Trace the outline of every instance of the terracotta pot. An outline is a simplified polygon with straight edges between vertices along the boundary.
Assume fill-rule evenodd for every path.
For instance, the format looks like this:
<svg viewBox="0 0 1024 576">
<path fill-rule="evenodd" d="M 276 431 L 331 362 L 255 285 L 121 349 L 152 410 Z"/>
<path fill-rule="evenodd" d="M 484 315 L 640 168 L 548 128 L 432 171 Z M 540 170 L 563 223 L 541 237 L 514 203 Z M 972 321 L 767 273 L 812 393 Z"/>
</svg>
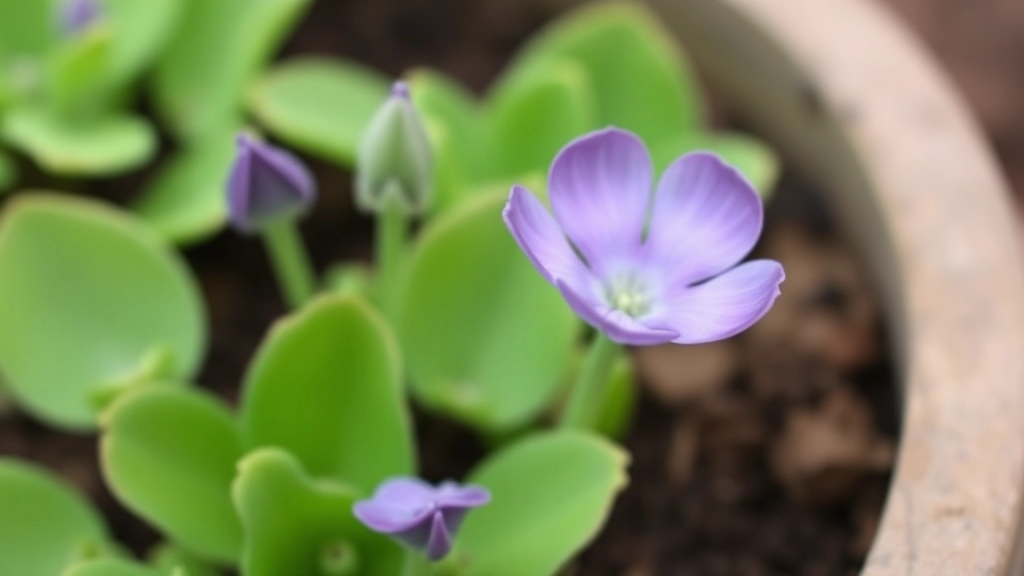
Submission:
<svg viewBox="0 0 1024 576">
<path fill-rule="evenodd" d="M 885 10 L 870 0 L 650 0 L 668 26 L 675 31 L 716 92 L 753 127 L 776 145 L 789 165 L 826 190 L 847 231 L 867 255 L 885 298 L 901 371 L 903 431 L 898 462 L 880 528 L 863 573 L 869 576 L 1009 575 L 1014 567 L 1024 479 L 1024 274 L 1009 192 L 992 154 L 960 98 L 919 43 Z"/>
</svg>

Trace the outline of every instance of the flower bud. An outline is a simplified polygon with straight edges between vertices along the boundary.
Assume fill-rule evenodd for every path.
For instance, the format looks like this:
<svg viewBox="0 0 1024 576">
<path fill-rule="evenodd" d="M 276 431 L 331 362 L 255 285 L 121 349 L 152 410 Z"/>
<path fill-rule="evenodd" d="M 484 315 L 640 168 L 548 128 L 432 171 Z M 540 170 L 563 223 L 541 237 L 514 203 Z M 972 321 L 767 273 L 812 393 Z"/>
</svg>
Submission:
<svg viewBox="0 0 1024 576">
<path fill-rule="evenodd" d="M 363 134 L 357 156 L 356 201 L 359 208 L 368 212 L 379 212 L 393 202 L 407 213 L 418 213 L 424 211 L 429 205 L 432 190 L 433 156 L 424 124 L 410 100 L 408 85 L 404 82 L 395 82 L 390 96 L 374 115 Z"/>
<path fill-rule="evenodd" d="M 258 140 L 246 134 L 237 137 L 237 153 L 227 182 L 227 201 L 229 217 L 233 226 L 240 231 L 249 232 L 259 231 L 276 222 L 300 217 L 314 202 L 316 193 L 314 180 L 305 165 L 296 157 L 282 149 Z"/>
<path fill-rule="evenodd" d="M 75 36 L 87 29 L 103 18 L 103 9 L 100 0 L 63 0 L 59 9 L 59 23 L 63 32 L 69 36 Z"/>
</svg>

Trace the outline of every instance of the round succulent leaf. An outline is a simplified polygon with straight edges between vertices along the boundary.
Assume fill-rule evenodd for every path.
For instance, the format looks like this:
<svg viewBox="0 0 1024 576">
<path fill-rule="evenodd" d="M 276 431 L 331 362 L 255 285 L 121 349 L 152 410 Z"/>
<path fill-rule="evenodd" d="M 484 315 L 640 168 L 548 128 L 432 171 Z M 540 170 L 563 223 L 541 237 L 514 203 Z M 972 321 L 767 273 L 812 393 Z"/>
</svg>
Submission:
<svg viewBox="0 0 1024 576">
<path fill-rule="evenodd" d="M 507 187 L 478 194 L 431 222 L 418 241 L 409 262 L 408 280 L 403 286 L 397 327 L 414 393 L 429 407 L 446 413 L 486 431 L 493 432 L 515 428 L 540 414 L 558 392 L 580 324 L 556 290 L 544 281 L 518 247 L 500 219 L 507 194 Z"/>
<path fill-rule="evenodd" d="M 608 516 L 616 496 L 627 484 L 626 468 L 629 458 L 621 449 L 595 435 L 574 431 L 558 431 L 534 434 L 509 445 L 491 456 L 470 475 L 469 482 L 488 488 L 492 495 L 491 503 L 468 514 L 455 544 L 455 553 L 465 564 L 461 576 L 549 576 L 555 573 L 596 536 Z"/>
<path fill-rule="evenodd" d="M 241 529 L 230 500 L 230 486 L 235 474 L 236 464 L 243 454 L 236 424 L 231 413 L 221 402 L 204 392 L 186 387 L 155 386 L 123 394 L 104 413 L 102 420 L 101 461 L 107 483 L 122 503 L 157 527 L 173 541 L 191 552 L 214 561 L 226 563 L 236 562 L 241 549 Z"/>
<path fill-rule="evenodd" d="M 20 98 L 15 88 L 12 84 L 12 79 L 7 76 L 9 71 L 4 68 L 4 63 L 2 50 L 0 50 L 0 114 Z"/>
<path fill-rule="evenodd" d="M 334 478 L 368 492 L 387 477 L 410 474 L 415 465 L 410 423 L 401 388 L 401 365 L 397 345 L 387 324 L 369 305 L 354 295 L 327 294 L 314 301 L 291 316 L 276 323 L 261 346 L 245 378 L 241 404 L 242 435 L 247 449 L 273 445 L 290 451 L 313 476 Z"/>
<path fill-rule="evenodd" d="M 155 230 L 170 241 L 180 245 L 189 245 L 205 240 L 222 229 L 227 221 L 227 210 L 225 198 L 225 187 L 236 150 L 234 141 L 237 130 L 231 129 L 211 133 L 200 141 L 188 144 L 165 164 L 155 177 L 145 188 L 132 207 L 135 213 Z"/>
<path fill-rule="evenodd" d="M 780 170 L 780 163 L 777 155 L 768 145 L 752 136 L 736 133 L 695 131 L 681 134 L 654 143 L 651 147 L 651 153 L 656 170 L 660 173 L 675 160 L 686 153 L 698 151 L 709 151 L 718 155 L 726 162 L 739 170 L 754 187 L 762 198 L 770 197 L 778 181 Z"/>
<path fill-rule="evenodd" d="M 595 93 L 599 124 L 616 126 L 636 132 L 649 143 L 685 130 L 692 130 L 700 124 L 703 107 L 701 95 L 681 48 L 650 12 L 638 2 L 612 2 L 593 5 L 576 10 L 550 25 L 530 42 L 517 57 L 509 73 L 515 75 L 523 68 L 531 68 L 544 61 L 567 59 L 578 62 L 591 80 Z"/>
<path fill-rule="evenodd" d="M 162 576 L 161 573 L 152 568 L 123 559 L 108 558 L 87 561 L 76 564 L 61 572 L 59 576 Z M 182 576 L 194 576 L 190 574 Z"/>
<path fill-rule="evenodd" d="M 202 136 L 207 129 L 241 121 L 245 88 L 276 51 L 288 32 L 311 4 L 311 0 L 185 0 L 178 28 L 155 66 L 153 86 L 157 108 L 176 135 L 183 139 L 191 139 Z"/>
<path fill-rule="evenodd" d="M 13 59 L 21 60 L 39 58 L 49 49 L 56 39 L 56 30 L 53 24 L 53 0 L 0 0 L 0 70 Z"/>
<path fill-rule="evenodd" d="M 130 216 L 96 201 L 42 193 L 18 195 L 6 205 L 0 221 L 0 345 L 0 370 L 19 403 L 36 417 L 56 426 L 85 430 L 94 427 L 96 416 L 90 396 L 116 381 L 128 382 L 148 360 L 161 355 L 169 360 L 161 365 L 167 376 L 186 381 L 195 371 L 205 347 L 205 320 L 199 291 L 183 260 L 147 228 Z"/>
<path fill-rule="evenodd" d="M 536 171 L 545 172 L 560 149 L 573 139 L 600 127 L 592 86 L 586 72 L 576 61 L 568 59 L 555 59 L 544 61 L 505 79 L 488 99 L 487 117 L 491 146 L 495 159 L 491 179 L 512 178 Z"/>
<path fill-rule="evenodd" d="M 249 110 L 263 127 L 287 144 L 345 166 L 353 165 L 361 136 L 371 117 L 388 95 L 388 82 L 374 71 L 344 60 L 332 58 L 303 57 L 291 60 L 265 72 L 250 88 L 248 94 Z"/>
<path fill-rule="evenodd" d="M 180 547 L 170 543 L 163 543 L 148 554 L 149 564 L 162 576 L 176 576 L 183 571 L 186 576 L 221 576 L 220 570 L 212 564 L 203 560 L 195 555 Z"/>
<path fill-rule="evenodd" d="M 100 516 L 77 491 L 63 481 L 35 465 L 11 458 L 0 457 L 0 509 L 4 518 L 0 525 L 0 556 L 4 573 L 21 576 L 53 576 L 69 565 L 104 548 L 109 535 Z"/>
<path fill-rule="evenodd" d="M 17 182 L 18 176 L 18 168 L 13 157 L 0 149 L 0 195 L 11 190 Z"/>
<path fill-rule="evenodd" d="M 429 69 L 416 69 L 407 75 L 411 95 L 414 105 L 424 121 L 434 154 L 434 199 L 430 208 L 433 214 L 437 214 L 457 204 L 472 188 L 471 183 L 484 181 L 492 171 L 489 167 L 493 159 L 487 148 L 482 127 L 482 116 L 472 95 L 455 81 L 440 73 Z"/>
<path fill-rule="evenodd" d="M 26 105 L 6 111 L 2 124 L 2 135 L 9 145 L 24 152 L 46 171 L 66 176 L 104 176 L 117 174 L 139 166 L 149 160 L 155 152 L 156 138 L 151 126 L 142 118 L 125 114 L 103 116 L 74 122 L 37 105 Z"/>
<path fill-rule="evenodd" d="M 95 25 L 55 46 L 49 55 L 47 70 L 47 97 L 50 105 L 56 113 L 71 116 L 95 112 L 98 106 L 103 86 L 100 80 L 105 73 L 109 60 L 112 41 L 111 29 L 105 25 Z"/>
<path fill-rule="evenodd" d="M 112 42 L 108 64 L 104 73 L 103 81 L 109 88 L 120 89 L 132 81 L 149 66 L 164 48 L 175 30 L 184 2 L 183 0 L 149 0 L 142 2 L 135 0 L 101 0 L 108 15 L 112 36 Z"/>
<path fill-rule="evenodd" d="M 308 476 L 297 459 L 288 452 L 274 448 L 264 448 L 252 452 L 241 461 L 232 492 L 234 502 L 245 531 L 245 541 L 241 564 L 242 573 L 248 576 L 278 576 L 285 574 L 311 576 L 331 574 L 322 567 L 330 554 L 346 554 L 357 567 L 355 574 L 380 575 L 400 573 L 403 557 L 402 548 L 385 537 L 369 531 L 353 516 L 352 509 L 360 494 L 355 488 L 332 479 L 314 479 Z"/>
</svg>

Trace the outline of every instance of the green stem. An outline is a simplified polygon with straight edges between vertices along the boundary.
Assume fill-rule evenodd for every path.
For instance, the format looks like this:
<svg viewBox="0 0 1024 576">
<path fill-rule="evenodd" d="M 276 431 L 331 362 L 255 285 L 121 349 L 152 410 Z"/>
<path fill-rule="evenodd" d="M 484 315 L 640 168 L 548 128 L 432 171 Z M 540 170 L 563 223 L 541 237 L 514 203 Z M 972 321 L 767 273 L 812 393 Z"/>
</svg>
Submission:
<svg viewBox="0 0 1024 576">
<path fill-rule="evenodd" d="M 290 220 L 283 220 L 267 227 L 263 232 L 263 238 L 280 285 L 291 308 L 299 308 L 314 295 L 315 279 L 312 267 L 300 236 L 294 222 Z"/>
<path fill-rule="evenodd" d="M 386 202 L 382 210 L 378 213 L 376 225 L 376 249 L 377 271 L 376 284 L 380 307 L 385 316 L 393 320 L 396 312 L 403 255 L 405 248 L 408 220 L 406 213 L 397 201 Z"/>
<path fill-rule="evenodd" d="M 564 428 L 592 430 L 596 423 L 608 386 L 612 370 L 621 348 L 600 331 L 591 343 L 578 378 L 571 392 L 570 397 L 562 413 L 559 425 Z"/>
<path fill-rule="evenodd" d="M 434 567 L 421 551 L 410 549 L 406 549 L 405 560 L 402 576 L 430 576 Z"/>
</svg>

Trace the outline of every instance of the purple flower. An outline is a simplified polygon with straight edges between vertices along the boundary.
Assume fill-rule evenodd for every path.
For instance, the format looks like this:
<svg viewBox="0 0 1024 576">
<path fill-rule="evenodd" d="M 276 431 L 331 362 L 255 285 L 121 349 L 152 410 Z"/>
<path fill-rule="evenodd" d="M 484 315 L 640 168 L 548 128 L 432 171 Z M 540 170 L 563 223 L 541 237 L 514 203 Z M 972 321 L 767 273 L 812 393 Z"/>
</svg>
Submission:
<svg viewBox="0 0 1024 576">
<path fill-rule="evenodd" d="M 103 13 L 99 0 L 64 0 L 60 6 L 60 24 L 65 34 L 70 35 L 75 35 L 85 30 L 102 17 Z"/>
<path fill-rule="evenodd" d="M 316 192 L 314 180 L 305 165 L 297 158 L 284 150 L 243 134 L 237 137 L 237 153 L 227 182 L 227 201 L 230 220 L 238 230 L 248 232 L 259 230 L 279 220 L 295 218 L 306 211 L 315 199 Z"/>
<path fill-rule="evenodd" d="M 358 502 L 354 505 L 353 512 L 360 521 L 374 531 L 390 535 L 408 546 L 423 551 L 427 558 L 435 562 L 446 556 L 450 550 L 455 534 L 467 512 L 472 509 L 487 504 L 491 498 L 489 491 L 482 487 L 471 485 L 461 486 L 448 480 L 436 487 L 416 478 L 395 478 L 385 482 L 378 487 L 371 499 Z"/>
<path fill-rule="evenodd" d="M 533 194 L 515 185 L 502 216 L 517 242 L 543 276 L 560 291 L 575 312 L 614 341 L 637 346 L 665 343 L 694 344 L 724 339 L 745 330 L 765 315 L 778 295 L 784 273 L 780 263 L 764 259 L 736 265 L 753 248 L 762 230 L 763 205 L 750 184 L 735 170 L 711 153 L 692 153 L 679 158 L 663 173 L 652 198 L 653 170 L 648 150 L 634 134 L 612 127 L 577 138 L 559 152 L 549 172 L 548 189 L 554 218 Z"/>
</svg>

